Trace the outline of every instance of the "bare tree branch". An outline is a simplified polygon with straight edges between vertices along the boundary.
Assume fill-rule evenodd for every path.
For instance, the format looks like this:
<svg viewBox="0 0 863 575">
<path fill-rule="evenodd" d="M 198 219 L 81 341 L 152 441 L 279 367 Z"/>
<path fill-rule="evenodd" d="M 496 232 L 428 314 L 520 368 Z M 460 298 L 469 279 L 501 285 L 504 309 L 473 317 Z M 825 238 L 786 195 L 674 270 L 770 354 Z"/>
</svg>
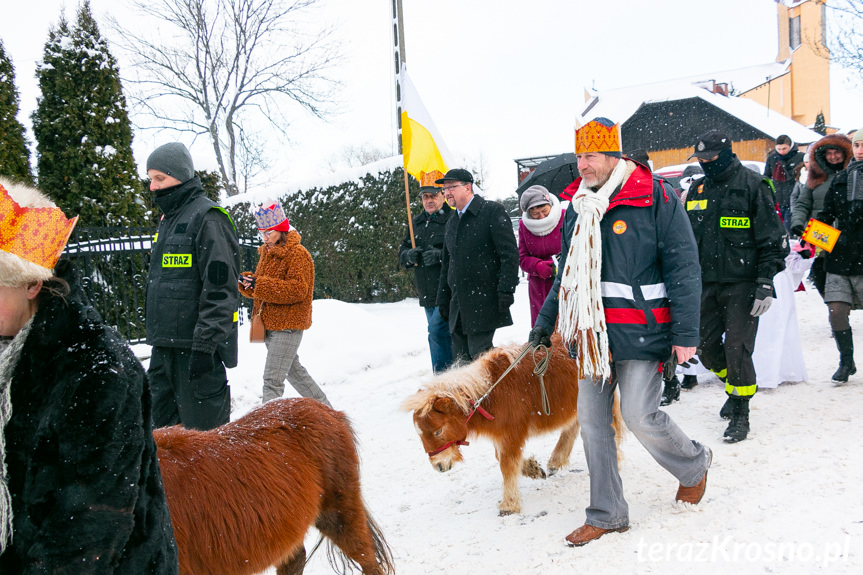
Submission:
<svg viewBox="0 0 863 575">
<path fill-rule="evenodd" d="M 230 196 L 239 190 L 238 161 L 246 187 L 251 174 L 258 173 L 265 161 L 263 152 L 266 148 L 259 132 L 245 125 L 263 121 L 287 135 L 289 102 L 322 119 L 328 115 L 338 84 L 327 75 L 341 57 L 331 29 L 309 31 L 301 27 L 301 16 L 317 5 L 320 0 L 131 0 L 140 14 L 161 23 L 167 30 L 135 32 L 113 23 L 120 36 L 120 46 L 133 56 L 137 77 L 126 81 L 133 91 L 131 101 L 153 119 L 172 128 L 208 136 L 215 153 L 223 183 Z"/>
</svg>

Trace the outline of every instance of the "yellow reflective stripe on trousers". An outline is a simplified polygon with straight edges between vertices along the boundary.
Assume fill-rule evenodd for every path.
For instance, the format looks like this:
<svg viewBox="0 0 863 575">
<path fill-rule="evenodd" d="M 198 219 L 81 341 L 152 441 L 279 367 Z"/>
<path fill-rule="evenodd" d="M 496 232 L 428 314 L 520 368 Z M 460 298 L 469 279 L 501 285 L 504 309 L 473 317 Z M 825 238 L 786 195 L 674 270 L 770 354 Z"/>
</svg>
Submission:
<svg viewBox="0 0 863 575">
<path fill-rule="evenodd" d="M 756 393 L 757 389 L 757 385 L 741 386 L 735 386 L 727 382 L 725 388 L 726 393 L 733 396 L 744 397 L 748 397 L 752 396 Z"/>
<path fill-rule="evenodd" d="M 716 371 L 710 370 L 718 377 L 724 381 L 727 376 L 727 369 L 722 369 L 724 370 Z"/>
</svg>

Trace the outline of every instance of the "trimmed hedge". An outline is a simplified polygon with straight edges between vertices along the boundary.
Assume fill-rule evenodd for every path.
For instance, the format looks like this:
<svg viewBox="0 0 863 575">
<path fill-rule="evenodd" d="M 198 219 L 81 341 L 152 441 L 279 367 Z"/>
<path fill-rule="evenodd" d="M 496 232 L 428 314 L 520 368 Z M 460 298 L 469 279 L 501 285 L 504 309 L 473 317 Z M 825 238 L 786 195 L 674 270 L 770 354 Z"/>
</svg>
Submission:
<svg viewBox="0 0 863 575">
<path fill-rule="evenodd" d="M 412 275 L 398 265 L 398 248 L 407 231 L 403 169 L 397 169 L 368 175 L 336 186 L 303 190 L 279 198 L 291 223 L 302 235 L 302 244 L 310 251 L 315 263 L 315 298 L 330 298 L 352 303 L 392 302 L 416 296 Z M 250 202 L 241 202 L 228 207 L 240 234 L 246 236 L 258 235 L 250 209 Z M 423 209 L 418 193 L 419 183 L 410 177 L 411 209 L 414 215 Z"/>
</svg>

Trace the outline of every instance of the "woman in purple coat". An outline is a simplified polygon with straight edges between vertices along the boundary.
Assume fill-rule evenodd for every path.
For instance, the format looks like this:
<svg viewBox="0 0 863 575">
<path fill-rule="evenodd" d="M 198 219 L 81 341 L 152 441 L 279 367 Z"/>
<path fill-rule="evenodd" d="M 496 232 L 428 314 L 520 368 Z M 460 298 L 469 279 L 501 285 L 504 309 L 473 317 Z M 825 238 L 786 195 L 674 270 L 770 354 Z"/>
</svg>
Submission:
<svg viewBox="0 0 863 575">
<path fill-rule="evenodd" d="M 552 286 L 556 272 L 556 264 L 561 247 L 562 210 L 558 198 L 543 186 L 533 185 L 523 192 L 520 201 L 520 207 L 523 213 L 519 226 L 518 242 L 519 246 L 520 267 L 529 277 L 529 295 L 532 327 L 535 323 L 537 316 Z"/>
</svg>

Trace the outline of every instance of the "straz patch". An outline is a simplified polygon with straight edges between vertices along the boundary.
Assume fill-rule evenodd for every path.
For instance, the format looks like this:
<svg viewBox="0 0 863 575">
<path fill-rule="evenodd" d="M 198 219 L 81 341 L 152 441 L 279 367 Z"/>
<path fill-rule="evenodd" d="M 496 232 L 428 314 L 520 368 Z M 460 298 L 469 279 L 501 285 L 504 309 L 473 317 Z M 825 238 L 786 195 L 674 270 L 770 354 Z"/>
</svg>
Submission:
<svg viewBox="0 0 863 575">
<path fill-rule="evenodd" d="M 163 254 L 162 261 L 162 268 L 187 268 L 192 266 L 192 254 Z"/>
<path fill-rule="evenodd" d="M 750 218 L 746 217 L 721 217 L 719 222 L 720 228 L 750 228 Z"/>
<path fill-rule="evenodd" d="M 612 229 L 615 234 L 622 234 L 627 230 L 627 225 L 622 219 L 617 221 L 612 224 Z"/>
</svg>

